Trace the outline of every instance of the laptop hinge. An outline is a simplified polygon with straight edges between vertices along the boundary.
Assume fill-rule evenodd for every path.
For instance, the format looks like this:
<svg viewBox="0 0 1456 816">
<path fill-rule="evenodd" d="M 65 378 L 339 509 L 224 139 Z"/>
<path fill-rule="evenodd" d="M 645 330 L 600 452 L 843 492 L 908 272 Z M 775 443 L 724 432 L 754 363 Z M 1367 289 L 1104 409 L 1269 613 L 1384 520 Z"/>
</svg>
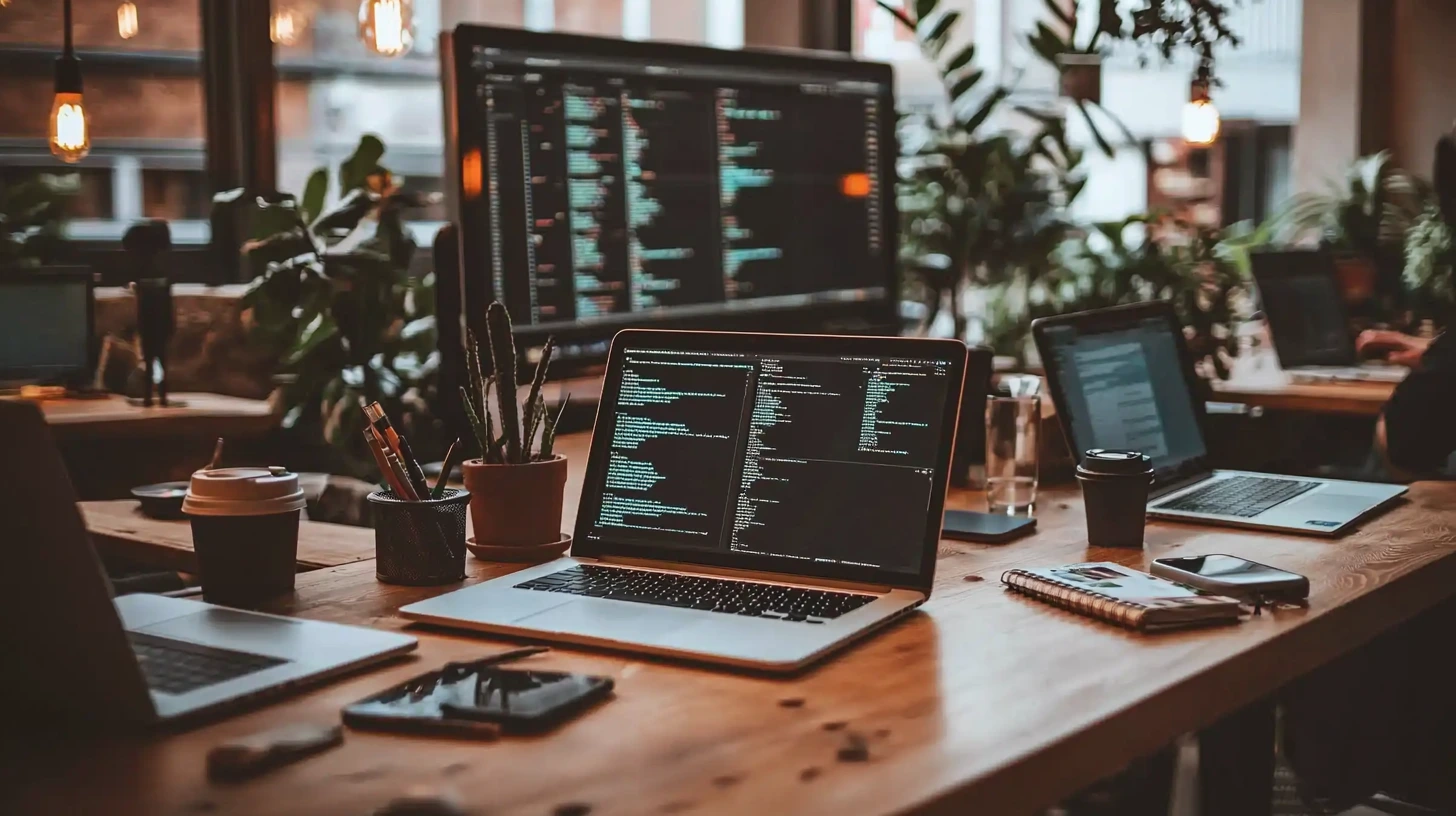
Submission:
<svg viewBox="0 0 1456 816">
<path fill-rule="evenodd" d="M 896 588 L 891 586 L 806 576 L 729 568 L 690 563 L 608 556 L 608 557 L 576 558 L 581 562 L 626 566 L 681 573 L 700 574 L 801 586 L 807 588 L 822 588 L 827 587 L 871 593 L 887 593 Z"/>
<path fill-rule="evenodd" d="M 1174 492 L 1206 480 L 1214 474 L 1210 471 L 1187 477 L 1159 486 L 1154 486 L 1150 491 L 1150 499 L 1157 499 Z"/>
</svg>

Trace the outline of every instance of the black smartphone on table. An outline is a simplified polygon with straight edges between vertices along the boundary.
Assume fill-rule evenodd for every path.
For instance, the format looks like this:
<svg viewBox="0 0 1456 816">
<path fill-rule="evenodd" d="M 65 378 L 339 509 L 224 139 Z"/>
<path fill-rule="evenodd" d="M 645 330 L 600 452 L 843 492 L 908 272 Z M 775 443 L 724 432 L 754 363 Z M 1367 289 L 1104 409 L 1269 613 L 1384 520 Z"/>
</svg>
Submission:
<svg viewBox="0 0 1456 816">
<path fill-rule="evenodd" d="M 956 510 L 945 510 L 942 527 L 942 537 L 981 543 L 1005 543 L 1033 532 L 1036 526 L 1036 518 Z"/>
<path fill-rule="evenodd" d="M 508 733 L 545 731 L 569 719 L 588 706 L 611 695 L 615 682 L 610 678 L 559 672 L 512 669 L 486 662 L 448 664 L 439 671 L 426 673 L 343 709 L 343 722 L 353 728 L 418 733 L 451 734 L 461 736 L 493 734 L 499 729 Z"/>
<path fill-rule="evenodd" d="M 1310 588 L 1308 579 L 1301 575 L 1223 553 L 1202 556 L 1157 558 L 1153 561 L 1150 570 L 1153 575 L 1210 592 L 1243 600 L 1300 603 L 1307 599 Z"/>
</svg>

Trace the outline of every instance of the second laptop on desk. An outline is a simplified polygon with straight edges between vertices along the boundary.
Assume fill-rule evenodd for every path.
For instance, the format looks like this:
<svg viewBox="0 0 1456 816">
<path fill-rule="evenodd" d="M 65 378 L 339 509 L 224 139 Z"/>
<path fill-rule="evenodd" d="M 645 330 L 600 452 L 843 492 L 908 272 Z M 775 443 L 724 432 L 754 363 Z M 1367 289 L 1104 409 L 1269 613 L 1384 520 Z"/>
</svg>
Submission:
<svg viewBox="0 0 1456 816">
<path fill-rule="evenodd" d="M 1148 509 L 1149 516 L 1320 535 L 1339 534 L 1360 518 L 1406 492 L 1404 486 L 1216 470 L 1211 467 L 1203 430 L 1204 402 L 1195 395 L 1195 374 L 1176 313 L 1168 302 L 1153 302 L 1041 319 L 1033 322 L 1033 332 L 1067 439 L 1077 452 L 1099 448 L 1138 451 L 1151 457 L 1155 473 Z"/>
<path fill-rule="evenodd" d="M 619 332 L 611 349 L 577 520 L 572 556 L 401 608 L 402 616 L 423 622 L 667 655 L 770 671 L 792 671 L 918 607 L 929 596 L 967 353 L 957 341 L 646 331 Z"/>
</svg>

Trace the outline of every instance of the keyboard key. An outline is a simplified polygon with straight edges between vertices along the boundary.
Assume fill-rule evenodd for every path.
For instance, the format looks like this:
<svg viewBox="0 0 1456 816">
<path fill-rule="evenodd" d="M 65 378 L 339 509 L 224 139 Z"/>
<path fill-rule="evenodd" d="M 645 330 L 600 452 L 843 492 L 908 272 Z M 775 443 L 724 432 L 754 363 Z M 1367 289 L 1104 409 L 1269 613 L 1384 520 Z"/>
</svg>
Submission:
<svg viewBox="0 0 1456 816">
<path fill-rule="evenodd" d="M 1320 482 L 1241 475 L 1218 480 L 1188 493 L 1157 505 L 1153 509 L 1250 518 L 1257 516 L 1318 486 Z"/>
<path fill-rule="evenodd" d="M 149 688 L 168 694 L 182 694 L 286 663 L 284 659 L 210 647 L 131 631 L 128 636 Z"/>
<path fill-rule="evenodd" d="M 517 588 L 605 598 L 612 600 L 696 609 L 728 614 L 821 624 L 871 602 L 875 596 L 808 589 L 725 579 L 717 579 L 593 565 L 579 566 L 517 584 Z"/>
</svg>

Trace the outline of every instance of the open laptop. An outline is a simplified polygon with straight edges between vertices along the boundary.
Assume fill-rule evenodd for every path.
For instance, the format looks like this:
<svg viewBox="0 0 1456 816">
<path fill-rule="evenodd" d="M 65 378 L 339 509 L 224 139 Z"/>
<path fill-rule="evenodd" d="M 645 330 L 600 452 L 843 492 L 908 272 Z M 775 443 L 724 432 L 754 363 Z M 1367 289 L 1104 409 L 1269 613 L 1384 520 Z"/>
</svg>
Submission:
<svg viewBox="0 0 1456 816">
<path fill-rule="evenodd" d="M 1258 251 L 1251 255 L 1253 273 L 1280 366 L 1295 380 L 1311 381 L 1400 382 L 1408 373 L 1408 368 L 1381 362 L 1359 360 L 1349 318 L 1339 286 L 1334 258 L 1329 252 L 1321 250 Z"/>
<path fill-rule="evenodd" d="M 415 621 L 655 654 L 766 671 L 793 671 L 913 610 L 929 597 L 966 358 L 964 343 L 943 340 L 627 330 L 613 338 L 570 556 L 404 607 L 400 614 Z"/>
<path fill-rule="evenodd" d="M 194 601 L 142 594 L 111 598 L 109 583 L 89 542 L 70 481 L 41 413 L 30 403 L 0 400 L 0 426 L 7 434 L 7 462 L 0 470 L 0 639 L 0 648 L 11 658 L 0 673 L 0 688 L 13 713 L 39 720 L 129 726 L 181 721 L 338 674 L 415 649 L 416 638 L 354 627 L 246 612 Z"/>
<path fill-rule="evenodd" d="M 1406 491 L 1404 486 L 1216 470 L 1209 467 L 1203 427 L 1205 404 L 1197 397 L 1196 376 L 1174 309 L 1168 302 L 1152 302 L 1034 320 L 1032 329 L 1065 434 L 1075 453 L 1097 448 L 1137 450 L 1151 457 L 1155 475 L 1148 511 L 1149 516 L 1320 535 L 1334 535 Z"/>
</svg>

